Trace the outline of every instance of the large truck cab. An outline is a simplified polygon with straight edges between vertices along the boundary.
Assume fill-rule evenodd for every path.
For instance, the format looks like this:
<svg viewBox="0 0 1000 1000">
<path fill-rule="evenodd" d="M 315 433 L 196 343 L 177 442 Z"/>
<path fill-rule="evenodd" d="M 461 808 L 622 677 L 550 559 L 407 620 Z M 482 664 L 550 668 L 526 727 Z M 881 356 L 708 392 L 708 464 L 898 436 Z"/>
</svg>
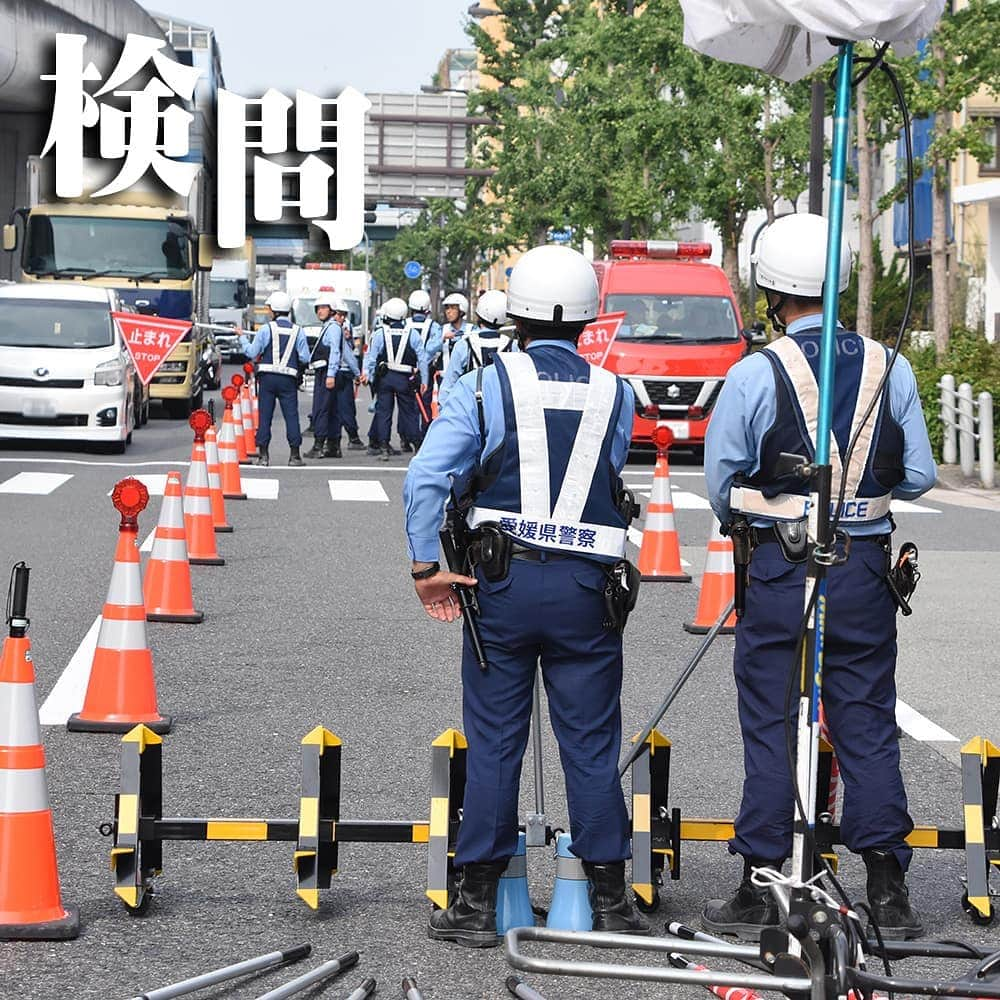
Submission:
<svg viewBox="0 0 1000 1000">
<path fill-rule="evenodd" d="M 663 423 L 673 431 L 676 448 L 703 446 L 711 412 L 729 369 L 749 351 L 750 334 L 743 332 L 737 300 L 723 270 L 707 262 L 712 246 L 707 243 L 679 243 L 667 241 L 612 241 L 610 258 L 593 262 L 600 286 L 600 313 L 625 312 L 625 318 L 605 366 L 627 380 L 635 390 L 636 408 L 632 439 L 635 446 L 651 446 L 653 430 Z"/>
</svg>

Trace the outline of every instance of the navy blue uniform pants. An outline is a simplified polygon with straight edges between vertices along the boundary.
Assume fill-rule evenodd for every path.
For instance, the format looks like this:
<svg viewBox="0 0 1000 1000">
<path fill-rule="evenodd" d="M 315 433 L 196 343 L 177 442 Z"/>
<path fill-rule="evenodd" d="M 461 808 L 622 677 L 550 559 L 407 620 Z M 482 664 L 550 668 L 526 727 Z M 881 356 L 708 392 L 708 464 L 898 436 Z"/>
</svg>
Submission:
<svg viewBox="0 0 1000 1000">
<path fill-rule="evenodd" d="M 896 609 L 885 582 L 888 561 L 882 546 L 856 538 L 847 565 L 830 567 L 828 579 L 824 667 L 822 699 L 844 786 L 844 808 L 840 826 L 845 844 L 853 853 L 873 848 L 893 851 L 906 871 L 913 851 L 903 841 L 913 828 L 899 766 L 900 757 L 895 717 Z M 745 782 L 731 850 L 743 856 L 772 862 L 790 856 L 794 808 L 785 737 L 785 691 L 803 613 L 805 565 L 785 562 L 777 543 L 765 543 L 753 551 L 745 616 L 737 626 L 734 665 L 744 746 Z M 798 698 L 794 696 L 790 722 L 794 727 Z"/>
<path fill-rule="evenodd" d="M 599 564 L 574 557 L 543 562 L 513 560 L 508 578 L 495 584 L 479 576 L 480 627 L 490 666 L 482 673 L 465 635 L 462 668 L 464 724 L 468 747 L 464 808 L 455 857 L 456 866 L 511 857 L 517 845 L 519 786 L 522 760 L 529 734 L 534 685 L 539 661 L 566 782 L 573 851 L 582 859 L 602 864 L 626 859 L 630 854 L 629 824 L 617 768 L 621 749 L 622 636 L 603 629 L 605 575 Z"/>
<path fill-rule="evenodd" d="M 399 410 L 398 431 L 401 439 L 412 442 L 420 440 L 416 394 L 419 388 L 411 377 L 402 372 L 388 371 L 379 381 L 377 396 L 377 406 L 373 428 L 374 440 L 383 445 L 390 443 L 394 406 L 398 405 Z"/>
<path fill-rule="evenodd" d="M 294 376 L 265 372 L 258 375 L 259 425 L 256 434 L 256 444 L 267 448 L 271 439 L 271 426 L 276 404 L 280 405 L 286 428 L 287 439 L 290 447 L 299 447 L 303 441 L 299 421 L 297 380 Z"/>
<path fill-rule="evenodd" d="M 331 433 L 331 425 L 336 421 L 336 398 L 334 389 L 328 389 L 326 385 L 327 375 L 327 368 L 325 367 L 314 372 L 313 404 L 311 413 L 313 428 L 316 438 L 325 438 L 337 435 Z"/>
<path fill-rule="evenodd" d="M 329 436 L 338 441 L 344 429 L 352 440 L 358 436 L 358 425 L 356 411 L 354 376 L 350 371 L 339 371 L 336 376 L 334 392 L 335 402 L 331 417 Z"/>
</svg>

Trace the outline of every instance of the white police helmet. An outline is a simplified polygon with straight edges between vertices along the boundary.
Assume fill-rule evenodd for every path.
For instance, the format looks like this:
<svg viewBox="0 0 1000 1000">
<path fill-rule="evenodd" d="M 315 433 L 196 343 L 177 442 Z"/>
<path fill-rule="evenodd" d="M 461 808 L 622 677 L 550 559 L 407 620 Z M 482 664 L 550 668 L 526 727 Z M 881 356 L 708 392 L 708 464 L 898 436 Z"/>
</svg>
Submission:
<svg viewBox="0 0 1000 1000">
<path fill-rule="evenodd" d="M 757 287 L 802 298 L 818 299 L 823 296 L 829 228 L 827 220 L 817 214 L 797 213 L 778 218 L 760 234 L 751 262 L 755 268 Z M 843 293 L 849 285 L 852 267 L 850 248 L 845 240 L 841 246 L 838 292 Z"/>
<path fill-rule="evenodd" d="M 409 310 L 416 312 L 426 313 L 430 311 L 431 307 L 431 300 L 429 294 L 420 288 L 411 292 L 408 301 Z"/>
<path fill-rule="evenodd" d="M 325 306 L 334 312 L 338 300 L 329 292 L 320 292 L 313 304 L 313 308 L 317 309 L 321 306 Z"/>
<path fill-rule="evenodd" d="M 342 313 L 347 315 L 351 312 L 347 304 L 342 298 L 334 297 L 332 301 L 331 310 L 336 313 Z"/>
<path fill-rule="evenodd" d="M 273 312 L 280 313 L 287 313 L 291 311 L 292 305 L 290 297 L 286 292 L 280 291 L 275 291 L 270 294 L 265 303 Z"/>
<path fill-rule="evenodd" d="M 479 296 L 476 306 L 476 316 L 484 322 L 497 326 L 501 325 L 507 318 L 507 296 L 500 290 L 489 290 Z"/>
<path fill-rule="evenodd" d="M 569 247 L 556 245 L 545 245 L 531 249 L 518 260 L 510 274 L 507 296 L 507 312 L 509 316 L 546 324 L 578 323 L 592 321 L 598 313 L 599 290 L 597 279 L 592 266 L 583 255 Z"/>
<path fill-rule="evenodd" d="M 391 298 L 382 305 L 380 312 L 384 319 L 390 321 L 402 321 L 406 319 L 408 310 L 407 303 L 400 298 Z"/>
<path fill-rule="evenodd" d="M 452 293 L 444 299 L 442 305 L 443 307 L 452 306 L 457 306 L 461 315 L 468 315 L 469 303 L 467 297 L 459 293 Z"/>
</svg>

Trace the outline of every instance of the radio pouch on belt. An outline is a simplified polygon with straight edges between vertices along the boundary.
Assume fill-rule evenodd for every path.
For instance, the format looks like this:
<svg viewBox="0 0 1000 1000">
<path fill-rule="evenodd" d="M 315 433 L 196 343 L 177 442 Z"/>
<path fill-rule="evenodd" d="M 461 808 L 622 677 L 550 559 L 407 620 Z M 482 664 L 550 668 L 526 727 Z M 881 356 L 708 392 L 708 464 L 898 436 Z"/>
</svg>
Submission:
<svg viewBox="0 0 1000 1000">
<path fill-rule="evenodd" d="M 901 545 L 897 561 L 889 570 L 886 581 L 891 594 L 898 608 L 905 617 L 911 615 L 913 611 L 908 601 L 915 591 L 921 575 L 918 566 L 918 548 L 913 542 L 906 542 Z M 891 564 L 891 546 L 887 550 L 887 559 Z"/>
<path fill-rule="evenodd" d="M 774 528 L 776 537 L 783 556 L 788 563 L 801 563 L 806 561 L 808 553 L 808 541 L 807 522 L 803 521 L 781 522 L 776 522 Z"/>
<path fill-rule="evenodd" d="M 505 579 L 509 574 L 513 548 L 513 539 L 501 531 L 498 525 L 493 523 L 483 523 L 473 532 L 471 550 L 472 561 L 483 573 L 488 582 L 498 582 Z"/>
</svg>

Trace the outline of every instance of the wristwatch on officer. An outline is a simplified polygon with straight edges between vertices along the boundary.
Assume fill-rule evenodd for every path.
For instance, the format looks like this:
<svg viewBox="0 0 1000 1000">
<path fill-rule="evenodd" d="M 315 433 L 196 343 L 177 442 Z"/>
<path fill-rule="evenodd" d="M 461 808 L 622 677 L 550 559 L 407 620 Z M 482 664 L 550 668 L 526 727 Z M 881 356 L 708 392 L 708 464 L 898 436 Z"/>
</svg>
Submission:
<svg viewBox="0 0 1000 1000">
<path fill-rule="evenodd" d="M 436 575 L 440 572 L 440 563 L 435 561 L 423 569 L 415 571 L 411 569 L 411 577 L 414 581 L 418 581 L 428 579 Z"/>
</svg>

